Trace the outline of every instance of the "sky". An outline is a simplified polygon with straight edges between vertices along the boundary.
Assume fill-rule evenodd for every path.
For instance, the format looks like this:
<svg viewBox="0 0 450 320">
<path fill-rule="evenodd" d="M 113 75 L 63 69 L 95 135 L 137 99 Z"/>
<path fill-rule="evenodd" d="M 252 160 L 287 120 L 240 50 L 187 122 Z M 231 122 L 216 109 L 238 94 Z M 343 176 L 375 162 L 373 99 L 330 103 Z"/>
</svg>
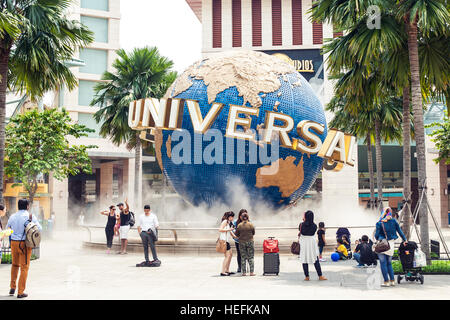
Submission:
<svg viewBox="0 0 450 320">
<path fill-rule="evenodd" d="M 159 48 L 161 54 L 171 59 L 174 63 L 174 70 L 181 72 L 193 63 L 201 58 L 201 24 L 185 0 L 121 0 L 121 22 L 120 43 L 122 48 L 128 51 L 136 47 L 151 46 L 155 46 Z"/>
</svg>

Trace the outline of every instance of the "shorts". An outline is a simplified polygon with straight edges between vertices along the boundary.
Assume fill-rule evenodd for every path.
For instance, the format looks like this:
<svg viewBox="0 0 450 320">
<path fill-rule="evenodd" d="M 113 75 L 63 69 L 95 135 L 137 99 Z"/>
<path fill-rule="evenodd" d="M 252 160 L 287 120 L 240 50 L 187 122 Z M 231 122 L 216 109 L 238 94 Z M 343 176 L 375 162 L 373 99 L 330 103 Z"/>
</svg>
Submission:
<svg viewBox="0 0 450 320">
<path fill-rule="evenodd" d="M 231 250 L 231 247 L 229 242 L 226 242 L 227 248 L 226 250 L 229 251 L 227 250 Z"/>
<path fill-rule="evenodd" d="M 123 225 L 125 226 L 120 226 L 119 231 L 120 239 L 128 239 L 128 234 L 130 229 L 130 225 Z"/>
</svg>

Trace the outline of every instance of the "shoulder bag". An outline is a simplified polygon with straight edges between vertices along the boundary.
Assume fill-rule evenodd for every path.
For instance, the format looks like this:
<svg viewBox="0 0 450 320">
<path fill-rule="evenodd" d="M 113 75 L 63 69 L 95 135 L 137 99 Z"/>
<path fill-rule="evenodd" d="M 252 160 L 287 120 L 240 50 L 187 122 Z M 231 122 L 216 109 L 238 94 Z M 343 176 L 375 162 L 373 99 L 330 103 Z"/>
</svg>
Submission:
<svg viewBox="0 0 450 320">
<path fill-rule="evenodd" d="M 384 224 L 381 220 L 381 222 L 385 236 L 385 238 L 380 241 L 377 242 L 374 248 L 374 251 L 377 253 L 382 253 L 387 251 L 390 250 L 390 246 L 387 237 L 387 233 L 386 233 Z"/>
<path fill-rule="evenodd" d="M 290 250 L 291 248 L 291 253 L 295 255 L 299 255 L 300 253 L 300 245 L 299 240 L 297 241 L 292 242 L 291 246 Z M 299 238 L 301 236 L 301 232 L 302 224 L 300 226 Z"/>
</svg>

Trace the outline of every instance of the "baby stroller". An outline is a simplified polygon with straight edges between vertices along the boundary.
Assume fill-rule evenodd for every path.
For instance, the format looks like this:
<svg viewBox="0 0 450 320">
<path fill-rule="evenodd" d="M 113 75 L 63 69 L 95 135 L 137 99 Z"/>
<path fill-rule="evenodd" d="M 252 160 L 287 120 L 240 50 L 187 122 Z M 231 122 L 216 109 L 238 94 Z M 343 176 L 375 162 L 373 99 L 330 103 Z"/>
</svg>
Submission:
<svg viewBox="0 0 450 320">
<path fill-rule="evenodd" d="M 416 267 L 415 262 L 415 251 L 419 249 L 415 242 L 409 241 L 406 246 L 402 242 L 398 250 L 400 262 L 401 262 L 403 271 L 403 275 L 397 275 L 397 283 L 400 284 L 403 277 L 407 281 L 419 281 L 422 285 L 424 282 L 424 276 L 420 273 L 423 269 L 420 267 Z"/>
<path fill-rule="evenodd" d="M 336 237 L 337 241 L 339 239 L 343 240 L 348 253 L 348 255 L 347 259 L 352 259 L 351 239 L 350 237 L 351 235 L 348 229 L 346 228 L 339 228 L 336 233 Z"/>
</svg>

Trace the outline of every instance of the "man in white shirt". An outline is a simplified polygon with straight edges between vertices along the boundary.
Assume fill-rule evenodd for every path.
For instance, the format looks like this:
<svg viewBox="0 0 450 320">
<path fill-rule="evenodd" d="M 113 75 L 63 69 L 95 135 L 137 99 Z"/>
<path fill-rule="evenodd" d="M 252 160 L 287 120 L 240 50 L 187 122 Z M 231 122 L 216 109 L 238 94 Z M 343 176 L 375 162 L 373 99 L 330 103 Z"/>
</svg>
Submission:
<svg viewBox="0 0 450 320">
<path fill-rule="evenodd" d="M 157 241 L 159 224 L 157 217 L 151 210 L 150 205 L 144 205 L 144 214 L 139 217 L 137 226 L 142 242 L 144 249 L 145 261 L 136 265 L 139 267 L 149 266 L 153 267 L 155 266 L 159 267 L 162 262 L 158 260 L 156 252 L 155 243 Z M 149 244 L 152 252 L 153 261 L 149 261 L 149 255 L 148 248 Z"/>
</svg>

